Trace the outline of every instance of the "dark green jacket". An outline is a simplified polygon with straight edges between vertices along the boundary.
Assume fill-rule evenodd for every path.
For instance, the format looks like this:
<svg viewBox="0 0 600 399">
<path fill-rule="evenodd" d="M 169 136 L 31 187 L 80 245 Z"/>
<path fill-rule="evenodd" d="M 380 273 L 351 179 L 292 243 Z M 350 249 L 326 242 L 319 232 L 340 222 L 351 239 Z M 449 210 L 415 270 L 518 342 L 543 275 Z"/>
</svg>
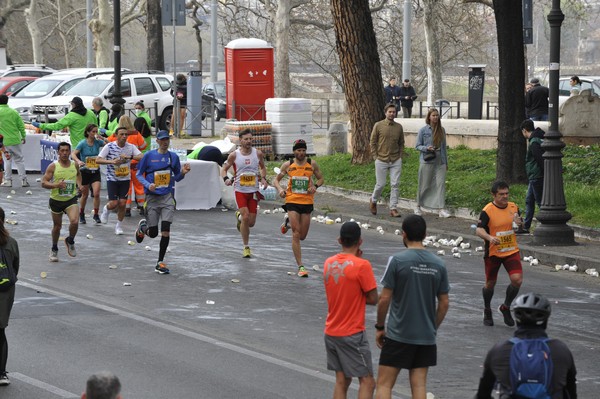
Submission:
<svg viewBox="0 0 600 399">
<path fill-rule="evenodd" d="M 543 151 L 541 146 L 545 132 L 541 128 L 536 128 L 532 133 L 528 141 L 529 141 L 525 162 L 526 172 L 528 180 L 531 180 L 543 178 L 544 172 L 544 168 Z"/>
</svg>

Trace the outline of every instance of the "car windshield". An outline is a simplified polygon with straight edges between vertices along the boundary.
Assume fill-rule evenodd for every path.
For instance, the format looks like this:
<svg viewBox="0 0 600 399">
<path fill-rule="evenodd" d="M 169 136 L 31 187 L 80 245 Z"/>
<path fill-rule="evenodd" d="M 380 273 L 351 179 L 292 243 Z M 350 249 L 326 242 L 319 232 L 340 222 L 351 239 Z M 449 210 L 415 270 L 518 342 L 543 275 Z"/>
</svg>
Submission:
<svg viewBox="0 0 600 399">
<path fill-rule="evenodd" d="M 216 93 L 216 97 L 219 98 L 225 98 L 226 96 L 225 84 L 223 83 L 219 84 L 215 84 Z"/>
<path fill-rule="evenodd" d="M 62 80 L 49 80 L 38 80 L 27 86 L 25 88 L 14 95 L 15 98 L 33 98 L 45 96 L 54 90 L 57 86 L 63 82 Z"/>
<path fill-rule="evenodd" d="M 105 89 L 108 85 L 112 83 L 112 80 L 104 80 L 90 79 L 88 80 L 84 80 L 79 83 L 71 88 L 66 92 L 62 95 L 87 96 L 91 96 L 95 97 L 100 95 Z"/>
</svg>

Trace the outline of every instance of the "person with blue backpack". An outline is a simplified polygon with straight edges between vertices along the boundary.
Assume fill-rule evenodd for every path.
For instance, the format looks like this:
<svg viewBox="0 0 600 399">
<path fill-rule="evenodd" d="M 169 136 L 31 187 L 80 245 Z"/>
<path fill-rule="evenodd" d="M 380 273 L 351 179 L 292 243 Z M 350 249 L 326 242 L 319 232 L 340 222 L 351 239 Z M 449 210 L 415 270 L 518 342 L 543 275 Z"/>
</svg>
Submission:
<svg viewBox="0 0 600 399">
<path fill-rule="evenodd" d="M 488 352 L 484 364 L 484 370 L 475 399 L 492 399 L 491 394 L 495 387 L 499 390 L 499 398 L 504 399 L 532 398 L 537 399 L 576 399 L 576 368 L 572 354 L 566 344 L 557 339 L 550 339 L 546 332 L 547 325 L 551 310 L 550 302 L 543 296 L 533 293 L 529 293 L 518 296 L 511 306 L 517 326 L 514 337 L 497 344 Z"/>
</svg>

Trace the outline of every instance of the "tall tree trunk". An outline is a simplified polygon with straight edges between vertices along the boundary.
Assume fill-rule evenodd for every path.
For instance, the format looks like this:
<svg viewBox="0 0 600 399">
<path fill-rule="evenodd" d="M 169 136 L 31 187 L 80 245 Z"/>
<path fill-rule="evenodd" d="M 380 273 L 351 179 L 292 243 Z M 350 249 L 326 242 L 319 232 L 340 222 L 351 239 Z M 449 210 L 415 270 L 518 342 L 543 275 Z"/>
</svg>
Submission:
<svg viewBox="0 0 600 399">
<path fill-rule="evenodd" d="M 93 43 L 96 54 L 96 66 L 99 68 L 112 66 L 113 57 L 112 47 L 113 41 L 110 33 L 113 31 L 112 18 L 112 8 L 109 4 L 108 0 L 98 0 L 98 18 L 90 20 L 90 26 L 93 36 Z"/>
<path fill-rule="evenodd" d="M 71 66 L 69 48 L 69 39 L 66 33 L 66 29 L 64 29 L 64 25 L 63 16 L 64 18 L 62 7 L 62 2 L 58 0 L 56 4 L 57 12 L 57 31 L 61 39 L 63 46 L 65 62 L 65 68 L 70 68 Z"/>
<path fill-rule="evenodd" d="M 164 53 L 163 34 L 161 8 L 160 0 L 147 0 L 147 66 L 148 70 L 155 70 L 164 71 Z"/>
<path fill-rule="evenodd" d="M 372 161 L 369 146 L 370 133 L 375 122 L 383 118 L 384 98 L 380 61 L 378 52 L 376 39 L 368 0 L 331 0 L 330 6 L 332 12 L 336 37 L 336 44 L 345 90 L 345 94 L 352 127 L 352 145 L 353 149 L 352 164 L 364 164 Z"/>
<path fill-rule="evenodd" d="M 522 0 L 494 0 L 493 4 L 497 29 L 499 68 L 499 92 L 498 96 L 499 112 L 498 143 L 496 170 L 497 179 L 506 181 L 508 183 L 523 183 L 527 181 L 525 165 L 526 142 L 520 130 L 520 125 L 525 118 L 525 106 L 523 84 L 525 77 L 524 50 L 522 30 L 514 28 L 522 26 Z"/>
<path fill-rule="evenodd" d="M 440 48 L 439 44 L 440 40 L 438 23 L 443 17 L 440 12 L 439 0 L 423 0 L 424 32 L 426 47 L 427 69 L 427 104 L 432 107 L 437 99 L 443 99 L 442 84 L 442 67 L 440 59 Z"/>
<path fill-rule="evenodd" d="M 44 64 L 43 52 L 42 50 L 43 46 L 42 44 L 43 40 L 42 33 L 38 25 L 39 18 L 38 11 L 39 11 L 38 4 L 38 0 L 31 0 L 28 8 L 24 11 L 25 18 L 32 42 L 33 58 L 34 64 Z"/>
<path fill-rule="evenodd" d="M 287 98 L 291 96 L 291 84 L 289 70 L 289 36 L 290 22 L 291 0 L 278 0 L 277 7 L 274 23 L 275 37 L 276 42 L 275 47 L 276 60 L 275 61 L 275 96 Z"/>
</svg>

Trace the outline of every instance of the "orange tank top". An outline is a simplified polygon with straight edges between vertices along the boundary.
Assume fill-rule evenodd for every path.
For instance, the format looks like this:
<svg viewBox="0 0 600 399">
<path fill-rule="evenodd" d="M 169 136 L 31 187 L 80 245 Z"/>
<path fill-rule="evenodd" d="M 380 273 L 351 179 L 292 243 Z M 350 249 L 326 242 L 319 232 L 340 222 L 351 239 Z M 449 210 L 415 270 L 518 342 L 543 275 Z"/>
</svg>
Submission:
<svg viewBox="0 0 600 399">
<path fill-rule="evenodd" d="M 516 204 L 512 202 L 509 202 L 506 208 L 500 208 L 491 203 L 490 203 L 483 209 L 487 214 L 489 218 L 488 226 L 490 235 L 500 238 L 500 244 L 497 245 L 489 244 L 489 256 L 494 256 L 504 258 L 519 251 L 516 239 L 516 235 L 513 229 L 513 217 L 515 213 L 518 213 L 518 208 Z"/>
<path fill-rule="evenodd" d="M 291 161 L 288 171 L 289 180 L 286 192 L 286 203 L 309 205 L 314 203 L 314 195 L 308 193 L 308 188 L 314 184 L 312 181 L 313 170 L 311 165 L 308 161 L 303 165 L 301 166 Z"/>
</svg>

